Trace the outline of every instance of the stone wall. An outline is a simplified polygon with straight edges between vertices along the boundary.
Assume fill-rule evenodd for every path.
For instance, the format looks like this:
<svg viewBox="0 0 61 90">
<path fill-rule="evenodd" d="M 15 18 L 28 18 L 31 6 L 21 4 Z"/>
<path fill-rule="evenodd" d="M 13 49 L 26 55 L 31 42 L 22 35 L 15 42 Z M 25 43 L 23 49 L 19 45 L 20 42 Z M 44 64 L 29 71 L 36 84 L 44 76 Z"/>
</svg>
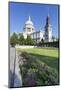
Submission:
<svg viewBox="0 0 61 90">
<path fill-rule="evenodd" d="M 36 48 L 38 46 L 34 46 L 22 45 L 16 45 L 15 48 Z"/>
</svg>

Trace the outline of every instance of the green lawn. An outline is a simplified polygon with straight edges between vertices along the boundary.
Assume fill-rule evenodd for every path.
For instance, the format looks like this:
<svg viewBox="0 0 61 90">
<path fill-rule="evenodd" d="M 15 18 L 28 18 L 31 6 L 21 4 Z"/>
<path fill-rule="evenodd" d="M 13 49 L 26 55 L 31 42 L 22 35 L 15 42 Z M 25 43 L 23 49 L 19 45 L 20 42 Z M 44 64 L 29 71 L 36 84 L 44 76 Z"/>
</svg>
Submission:
<svg viewBox="0 0 61 90">
<path fill-rule="evenodd" d="M 44 62 L 45 63 L 49 66 L 57 70 L 58 70 L 58 63 L 59 57 L 58 59 L 59 54 L 58 53 L 58 49 L 52 48 L 32 48 L 30 49 L 16 49 L 19 51 L 24 51 L 34 56 L 39 59 L 39 60 Z"/>
</svg>

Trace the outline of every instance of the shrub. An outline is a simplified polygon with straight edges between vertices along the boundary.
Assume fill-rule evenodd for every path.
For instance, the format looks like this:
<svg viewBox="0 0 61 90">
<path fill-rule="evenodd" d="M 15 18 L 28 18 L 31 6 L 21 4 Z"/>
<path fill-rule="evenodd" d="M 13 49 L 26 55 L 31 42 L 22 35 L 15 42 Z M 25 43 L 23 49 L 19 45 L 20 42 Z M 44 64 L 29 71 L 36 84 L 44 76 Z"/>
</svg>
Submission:
<svg viewBox="0 0 61 90">
<path fill-rule="evenodd" d="M 50 67 L 46 64 L 37 59 L 36 57 L 29 54 L 25 52 L 21 52 L 23 53 L 20 55 L 24 56 L 22 57 L 26 59 L 26 63 L 25 63 L 22 65 L 20 65 L 20 70 L 22 75 L 23 85 L 24 86 L 34 86 L 47 85 L 54 85 L 58 84 L 58 74 L 56 70 Z M 31 84 L 32 83 L 34 84 Z"/>
</svg>

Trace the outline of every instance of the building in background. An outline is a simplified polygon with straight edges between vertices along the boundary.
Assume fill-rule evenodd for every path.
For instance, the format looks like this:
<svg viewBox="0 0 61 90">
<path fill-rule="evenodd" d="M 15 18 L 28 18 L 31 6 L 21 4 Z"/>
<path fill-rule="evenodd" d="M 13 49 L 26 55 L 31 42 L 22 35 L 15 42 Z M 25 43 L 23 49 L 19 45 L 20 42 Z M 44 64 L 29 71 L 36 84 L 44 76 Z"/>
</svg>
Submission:
<svg viewBox="0 0 61 90">
<path fill-rule="evenodd" d="M 48 15 L 46 19 L 45 31 L 44 35 L 45 39 L 45 42 L 51 42 L 52 40 L 52 27 L 50 23 L 50 17 Z"/>
<path fill-rule="evenodd" d="M 52 27 L 50 23 L 50 17 L 48 15 L 46 19 L 45 31 L 43 32 L 36 30 L 35 29 L 34 25 L 30 17 L 30 15 L 28 19 L 26 22 L 25 22 L 23 30 L 23 33 L 22 33 L 25 39 L 27 38 L 27 34 L 28 35 L 33 39 L 36 41 L 37 41 L 37 43 L 41 41 L 43 38 L 44 42 L 51 42 L 52 40 Z"/>
<path fill-rule="evenodd" d="M 30 35 L 35 32 L 35 29 L 32 21 L 31 20 L 30 15 L 29 18 L 25 23 L 23 30 L 23 35 L 26 40 L 28 34 L 29 35 Z"/>
</svg>

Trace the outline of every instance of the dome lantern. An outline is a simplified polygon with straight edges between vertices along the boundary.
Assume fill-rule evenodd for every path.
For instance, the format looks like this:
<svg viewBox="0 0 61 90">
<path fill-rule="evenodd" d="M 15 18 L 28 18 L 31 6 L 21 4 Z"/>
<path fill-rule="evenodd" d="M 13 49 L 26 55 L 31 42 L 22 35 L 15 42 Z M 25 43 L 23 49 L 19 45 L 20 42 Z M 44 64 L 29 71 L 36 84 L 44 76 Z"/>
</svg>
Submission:
<svg viewBox="0 0 61 90">
<path fill-rule="evenodd" d="M 25 23 L 25 25 L 29 25 L 27 24 L 32 25 L 33 25 L 33 22 L 31 20 L 30 15 L 28 19 Z"/>
</svg>

